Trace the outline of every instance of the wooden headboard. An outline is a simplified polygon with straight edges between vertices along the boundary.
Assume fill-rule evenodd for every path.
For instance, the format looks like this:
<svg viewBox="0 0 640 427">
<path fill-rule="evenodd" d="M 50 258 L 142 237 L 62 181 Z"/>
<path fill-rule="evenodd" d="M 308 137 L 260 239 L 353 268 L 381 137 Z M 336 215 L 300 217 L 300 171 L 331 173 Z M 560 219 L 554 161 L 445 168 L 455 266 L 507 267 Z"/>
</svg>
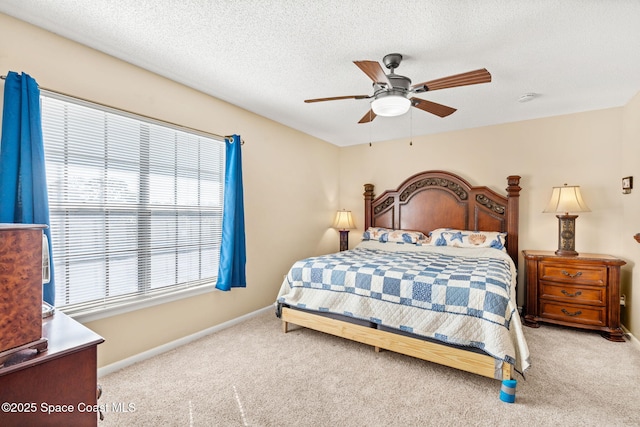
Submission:
<svg viewBox="0 0 640 427">
<path fill-rule="evenodd" d="M 372 226 L 421 231 L 426 234 L 437 228 L 450 228 L 470 230 L 507 232 L 507 252 L 518 267 L 518 243 L 520 176 L 507 176 L 506 195 L 501 195 L 485 186 L 472 186 L 464 179 L 454 174 L 445 171 L 433 170 L 416 174 L 407 179 L 395 190 L 388 190 L 375 198 L 373 184 L 365 184 L 365 230 Z"/>
</svg>

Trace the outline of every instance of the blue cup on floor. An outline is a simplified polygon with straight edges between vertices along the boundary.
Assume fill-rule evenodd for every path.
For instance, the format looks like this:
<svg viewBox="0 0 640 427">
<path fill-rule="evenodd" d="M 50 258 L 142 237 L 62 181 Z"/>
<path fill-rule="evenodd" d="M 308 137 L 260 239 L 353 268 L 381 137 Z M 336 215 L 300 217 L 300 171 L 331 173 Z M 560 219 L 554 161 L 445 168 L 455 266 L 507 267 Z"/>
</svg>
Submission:
<svg viewBox="0 0 640 427">
<path fill-rule="evenodd" d="M 514 403 L 515 399 L 517 380 L 503 380 L 500 392 L 500 400 L 509 403 Z"/>
</svg>

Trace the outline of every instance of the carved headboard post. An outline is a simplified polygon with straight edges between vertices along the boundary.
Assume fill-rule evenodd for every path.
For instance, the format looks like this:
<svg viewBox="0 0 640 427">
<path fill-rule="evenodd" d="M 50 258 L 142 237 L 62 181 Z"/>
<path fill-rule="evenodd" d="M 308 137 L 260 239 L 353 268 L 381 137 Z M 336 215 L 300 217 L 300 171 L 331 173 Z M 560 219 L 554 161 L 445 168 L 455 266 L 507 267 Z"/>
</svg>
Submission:
<svg viewBox="0 0 640 427">
<path fill-rule="evenodd" d="M 371 226 L 372 212 L 372 202 L 374 198 L 374 184 L 365 184 L 364 186 L 365 192 L 363 193 L 365 202 L 365 212 L 364 210 L 365 218 L 365 223 L 364 232 Z"/>
<path fill-rule="evenodd" d="M 521 176 L 513 175 L 507 177 L 508 185 L 506 189 L 508 197 L 507 240 L 507 249 L 509 254 L 518 268 L 518 236 L 519 214 L 519 199 L 521 188 L 519 184 Z"/>
</svg>

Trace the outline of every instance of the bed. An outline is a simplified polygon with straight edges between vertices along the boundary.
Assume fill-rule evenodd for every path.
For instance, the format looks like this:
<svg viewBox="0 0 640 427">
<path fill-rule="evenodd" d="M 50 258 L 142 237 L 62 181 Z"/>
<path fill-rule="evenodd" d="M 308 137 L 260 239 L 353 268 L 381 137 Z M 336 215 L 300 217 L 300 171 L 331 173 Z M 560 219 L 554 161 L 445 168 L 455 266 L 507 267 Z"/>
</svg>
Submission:
<svg viewBox="0 0 640 427">
<path fill-rule="evenodd" d="M 519 176 L 508 176 L 505 196 L 485 186 L 473 186 L 461 177 L 449 172 L 436 170 L 414 174 L 393 190 L 388 190 L 376 197 L 372 183 L 364 185 L 364 239 L 353 249 L 297 261 L 290 269 L 282 284 L 276 303 L 276 314 L 281 318 L 285 334 L 291 324 L 316 330 L 373 346 L 376 351 L 385 349 L 491 378 L 502 380 L 513 378 L 515 372 L 523 373 L 529 367 L 529 354 L 516 304 L 516 283 L 518 259 Z"/>
</svg>

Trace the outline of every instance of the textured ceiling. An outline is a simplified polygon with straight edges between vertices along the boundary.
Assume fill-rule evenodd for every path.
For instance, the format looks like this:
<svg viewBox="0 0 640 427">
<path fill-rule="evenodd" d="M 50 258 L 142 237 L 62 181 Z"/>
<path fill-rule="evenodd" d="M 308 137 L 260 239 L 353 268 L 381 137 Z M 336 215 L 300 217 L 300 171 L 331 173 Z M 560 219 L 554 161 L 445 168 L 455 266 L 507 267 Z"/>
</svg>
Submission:
<svg viewBox="0 0 640 427">
<path fill-rule="evenodd" d="M 640 91 L 640 0 L 364 0 L 265 0 L 99 0 L 0 0 L 0 11 L 174 80 L 268 118 L 340 146 L 395 139 L 623 105 Z M 445 119 L 415 109 L 403 116 L 392 118 L 378 117 L 370 124 L 356 123 L 369 110 L 369 100 L 345 100 L 308 104 L 303 99 L 373 93 L 371 81 L 352 61 L 373 60 L 381 62 L 385 53 L 403 53 L 404 60 L 396 72 L 412 79 L 416 83 L 485 67 L 492 73 L 492 83 L 452 88 L 417 95 L 422 98 L 459 109 Z M 539 95 L 532 102 L 518 103 L 518 98 L 527 92 Z"/>
</svg>

